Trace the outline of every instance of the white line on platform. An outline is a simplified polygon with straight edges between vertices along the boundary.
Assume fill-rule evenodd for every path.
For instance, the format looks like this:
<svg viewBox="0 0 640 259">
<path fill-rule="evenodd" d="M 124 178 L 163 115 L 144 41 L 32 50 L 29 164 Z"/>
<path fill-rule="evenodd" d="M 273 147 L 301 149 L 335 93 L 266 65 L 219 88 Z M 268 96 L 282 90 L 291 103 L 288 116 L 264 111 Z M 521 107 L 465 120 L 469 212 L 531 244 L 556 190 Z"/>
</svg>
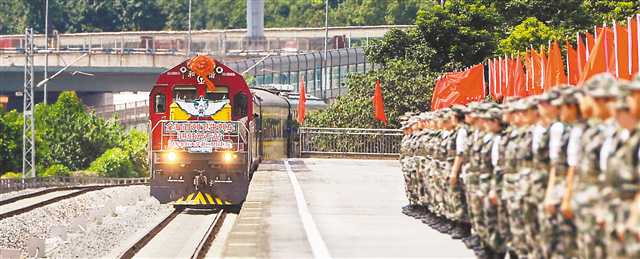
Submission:
<svg viewBox="0 0 640 259">
<path fill-rule="evenodd" d="M 292 170 L 288 160 L 284 160 L 284 162 L 287 172 L 289 178 L 293 187 L 299 214 L 301 218 L 303 226 L 307 236 L 307 239 L 310 245 L 314 258 L 332 258 L 323 239 L 319 232 L 306 203 L 304 196 L 297 178 Z"/>
</svg>

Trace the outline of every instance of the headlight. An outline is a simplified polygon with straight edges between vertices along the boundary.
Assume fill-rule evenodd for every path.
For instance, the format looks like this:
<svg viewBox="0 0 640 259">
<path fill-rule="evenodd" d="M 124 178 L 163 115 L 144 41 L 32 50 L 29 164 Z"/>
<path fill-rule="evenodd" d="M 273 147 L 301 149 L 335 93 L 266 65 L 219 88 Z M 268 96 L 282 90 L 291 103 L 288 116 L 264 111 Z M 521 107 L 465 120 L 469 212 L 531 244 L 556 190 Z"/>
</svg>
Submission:
<svg viewBox="0 0 640 259">
<path fill-rule="evenodd" d="M 171 151 L 167 153 L 166 156 L 167 161 L 172 163 L 176 161 L 177 160 L 177 156 L 176 152 L 172 151 Z"/>
<path fill-rule="evenodd" d="M 235 152 L 226 151 L 228 152 L 224 152 L 223 156 L 223 160 L 225 163 L 229 163 L 235 159 L 237 158 L 237 154 L 233 153 Z"/>
</svg>

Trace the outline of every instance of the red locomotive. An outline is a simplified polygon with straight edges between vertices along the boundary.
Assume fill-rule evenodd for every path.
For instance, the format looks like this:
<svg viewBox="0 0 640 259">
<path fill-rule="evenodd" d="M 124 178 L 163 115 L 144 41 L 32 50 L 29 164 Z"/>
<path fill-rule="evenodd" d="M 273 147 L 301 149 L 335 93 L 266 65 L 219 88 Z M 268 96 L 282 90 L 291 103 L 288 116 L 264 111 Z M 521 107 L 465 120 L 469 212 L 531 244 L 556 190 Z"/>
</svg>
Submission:
<svg viewBox="0 0 640 259">
<path fill-rule="evenodd" d="M 163 203 L 172 203 L 177 206 L 220 206 L 241 204 L 245 199 L 252 174 L 261 159 L 277 159 L 289 157 L 292 152 L 293 110 L 297 105 L 297 99 L 289 97 L 296 94 L 263 89 L 250 89 L 242 76 L 223 64 L 204 56 L 198 56 L 199 61 L 209 61 L 209 72 L 207 79 L 197 75 L 202 73 L 191 66 L 188 60 L 162 73 L 150 93 L 150 153 L 151 195 Z M 322 100 L 312 97 L 307 97 L 307 111 L 319 109 L 326 106 Z"/>
</svg>

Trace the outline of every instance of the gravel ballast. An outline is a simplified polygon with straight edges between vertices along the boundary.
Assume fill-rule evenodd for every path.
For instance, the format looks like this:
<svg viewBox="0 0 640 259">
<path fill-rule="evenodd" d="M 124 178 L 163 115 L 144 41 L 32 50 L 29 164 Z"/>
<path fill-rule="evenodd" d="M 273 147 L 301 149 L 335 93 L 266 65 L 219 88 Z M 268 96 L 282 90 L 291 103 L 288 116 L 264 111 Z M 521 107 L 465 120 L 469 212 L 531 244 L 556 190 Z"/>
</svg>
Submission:
<svg viewBox="0 0 640 259">
<path fill-rule="evenodd" d="M 68 258 L 72 257 L 91 258 L 103 256 L 112 253 L 114 248 L 121 246 L 123 241 L 133 237 L 139 231 L 150 228 L 161 218 L 165 217 L 173 211 L 172 206 L 161 204 L 149 195 L 149 186 L 129 186 L 127 187 L 115 187 L 91 192 L 72 198 L 60 201 L 41 208 L 0 221 L 0 248 L 15 248 L 27 252 L 27 242 L 34 237 L 45 239 L 45 256 L 52 258 Z M 64 240 L 64 234 L 60 235 L 60 231 L 67 233 Z"/>
</svg>

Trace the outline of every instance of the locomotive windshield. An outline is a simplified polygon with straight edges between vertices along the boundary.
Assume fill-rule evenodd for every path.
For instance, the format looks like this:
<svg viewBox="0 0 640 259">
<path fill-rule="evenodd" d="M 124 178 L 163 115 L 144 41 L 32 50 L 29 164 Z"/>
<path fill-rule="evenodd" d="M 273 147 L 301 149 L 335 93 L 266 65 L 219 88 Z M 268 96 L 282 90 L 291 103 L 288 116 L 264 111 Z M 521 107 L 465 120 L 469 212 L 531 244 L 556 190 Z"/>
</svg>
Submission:
<svg viewBox="0 0 640 259">
<path fill-rule="evenodd" d="M 227 100 L 228 98 L 228 87 L 224 86 L 216 86 L 214 90 L 215 91 L 211 91 L 207 90 L 206 97 L 206 99 L 216 101 L 223 100 Z"/>
<path fill-rule="evenodd" d="M 191 86 L 176 86 L 174 89 L 174 94 L 173 98 L 174 100 L 187 101 L 192 101 L 198 98 L 198 95 L 195 87 Z"/>
</svg>

